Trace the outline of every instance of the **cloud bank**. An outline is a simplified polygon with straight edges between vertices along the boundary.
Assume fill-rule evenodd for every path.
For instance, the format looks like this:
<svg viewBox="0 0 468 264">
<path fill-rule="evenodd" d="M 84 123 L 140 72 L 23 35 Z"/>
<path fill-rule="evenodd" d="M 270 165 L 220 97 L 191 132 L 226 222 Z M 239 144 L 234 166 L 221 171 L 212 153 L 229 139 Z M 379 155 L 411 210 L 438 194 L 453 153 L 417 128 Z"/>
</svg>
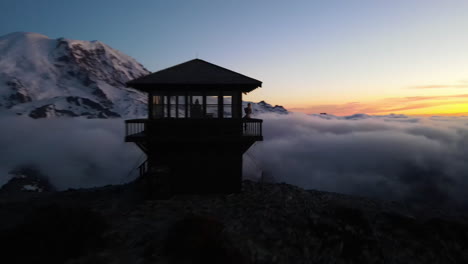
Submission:
<svg viewBox="0 0 468 264">
<path fill-rule="evenodd" d="M 136 165 L 137 159 L 142 158 L 140 150 L 136 146 L 124 142 L 124 122 L 120 119 L 74 119 L 70 118 L 58 119 L 32 119 L 24 117 L 10 116 L 0 116 L 0 176 L 0 185 L 4 184 L 11 178 L 10 171 L 20 166 L 34 166 L 47 176 L 55 187 L 61 190 L 69 188 L 91 187 L 109 184 L 116 184 L 130 181 L 136 177 L 135 171 L 129 175 L 130 170 Z"/>
<path fill-rule="evenodd" d="M 250 169 L 261 168 L 268 176 L 273 177 L 278 181 L 297 185 L 305 188 L 330 191 L 403 201 L 430 203 L 440 205 L 449 205 L 464 206 L 468 205 L 468 143 L 468 117 L 447 117 L 413 118 L 400 115 L 379 116 L 357 115 L 349 117 L 338 117 L 322 115 L 309 116 L 302 114 L 294 114 L 289 116 L 263 115 L 265 140 L 252 148 L 248 154 L 259 166 L 253 166 L 251 161 L 246 164 Z"/>
<path fill-rule="evenodd" d="M 418 118 L 401 115 L 373 116 L 361 114 L 344 117 L 321 115 L 292 114 L 288 115 L 265 114 L 258 117 L 264 119 L 264 142 L 259 142 L 244 155 L 244 177 L 257 179 L 261 173 L 278 181 L 297 185 L 307 189 L 314 189 L 396 200 L 444 205 L 468 206 L 468 126 L 468 117 L 438 117 Z M 137 170 L 132 170 L 146 158 L 134 144 L 124 142 L 124 122 L 120 119 L 107 120 L 97 119 L 43 119 L 37 120 L 14 116 L 0 116 L 0 185 L 6 183 L 11 176 L 7 173 L 18 166 L 35 165 L 59 189 L 99 186 L 127 182 L 137 178 Z"/>
</svg>

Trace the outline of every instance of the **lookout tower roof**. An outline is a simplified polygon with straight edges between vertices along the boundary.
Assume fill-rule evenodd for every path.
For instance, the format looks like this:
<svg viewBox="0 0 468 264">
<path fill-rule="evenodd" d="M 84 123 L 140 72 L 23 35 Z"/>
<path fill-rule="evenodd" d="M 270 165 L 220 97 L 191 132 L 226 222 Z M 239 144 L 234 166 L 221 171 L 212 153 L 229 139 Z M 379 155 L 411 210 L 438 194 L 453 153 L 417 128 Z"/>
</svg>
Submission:
<svg viewBox="0 0 468 264">
<path fill-rule="evenodd" d="M 201 89 L 216 90 L 235 90 L 247 93 L 261 86 L 263 82 L 230 70 L 205 61 L 200 59 L 194 59 L 189 61 L 167 68 L 127 82 L 127 86 L 147 92 L 151 91 L 172 90 L 185 90 L 189 91 Z"/>
</svg>

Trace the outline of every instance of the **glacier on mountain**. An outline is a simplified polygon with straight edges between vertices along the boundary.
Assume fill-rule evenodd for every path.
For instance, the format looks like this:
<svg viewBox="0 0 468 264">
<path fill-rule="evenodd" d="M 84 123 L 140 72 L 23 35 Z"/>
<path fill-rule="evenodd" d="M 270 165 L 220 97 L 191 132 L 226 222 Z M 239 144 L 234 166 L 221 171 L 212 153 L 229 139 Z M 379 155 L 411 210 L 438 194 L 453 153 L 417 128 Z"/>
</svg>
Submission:
<svg viewBox="0 0 468 264">
<path fill-rule="evenodd" d="M 81 41 L 62 38 L 54 39 L 35 33 L 24 33 L 20 32 L 6 35 L 0 38 L 0 107 L 21 115 L 28 115 L 33 118 L 38 118 L 56 116 L 82 116 L 91 118 L 122 117 L 140 116 L 146 113 L 146 96 L 138 91 L 125 87 L 125 82 L 149 73 L 142 65 L 132 58 L 98 41 Z"/>
</svg>

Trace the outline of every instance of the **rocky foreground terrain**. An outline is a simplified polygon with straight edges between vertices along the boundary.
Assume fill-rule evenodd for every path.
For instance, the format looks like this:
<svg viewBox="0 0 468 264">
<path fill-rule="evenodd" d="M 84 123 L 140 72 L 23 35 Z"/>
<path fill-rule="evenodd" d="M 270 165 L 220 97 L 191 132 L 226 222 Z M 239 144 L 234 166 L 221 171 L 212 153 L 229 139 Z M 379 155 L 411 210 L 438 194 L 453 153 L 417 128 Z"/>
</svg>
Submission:
<svg viewBox="0 0 468 264">
<path fill-rule="evenodd" d="M 0 246 L 2 263 L 468 263 L 468 218 L 464 213 L 451 214 L 437 210 L 318 191 L 308 191 L 285 184 L 268 184 L 245 181 L 242 194 L 206 196 L 179 196 L 166 200 L 143 200 L 136 183 L 83 190 L 70 190 L 62 192 L 44 191 L 40 192 L 24 191 L 13 194 L 10 186 L 8 192 L 0 189 Z"/>
</svg>

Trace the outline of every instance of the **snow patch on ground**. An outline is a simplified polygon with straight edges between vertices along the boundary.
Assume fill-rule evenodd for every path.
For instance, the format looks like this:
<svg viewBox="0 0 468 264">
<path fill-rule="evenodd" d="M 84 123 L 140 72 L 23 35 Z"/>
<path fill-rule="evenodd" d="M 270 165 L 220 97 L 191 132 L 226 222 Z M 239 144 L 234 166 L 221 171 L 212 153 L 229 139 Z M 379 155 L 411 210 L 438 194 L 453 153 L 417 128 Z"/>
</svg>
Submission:
<svg viewBox="0 0 468 264">
<path fill-rule="evenodd" d="M 36 185 L 24 185 L 22 188 L 23 191 L 39 192 L 42 192 L 43 190 L 43 189 Z"/>
</svg>

